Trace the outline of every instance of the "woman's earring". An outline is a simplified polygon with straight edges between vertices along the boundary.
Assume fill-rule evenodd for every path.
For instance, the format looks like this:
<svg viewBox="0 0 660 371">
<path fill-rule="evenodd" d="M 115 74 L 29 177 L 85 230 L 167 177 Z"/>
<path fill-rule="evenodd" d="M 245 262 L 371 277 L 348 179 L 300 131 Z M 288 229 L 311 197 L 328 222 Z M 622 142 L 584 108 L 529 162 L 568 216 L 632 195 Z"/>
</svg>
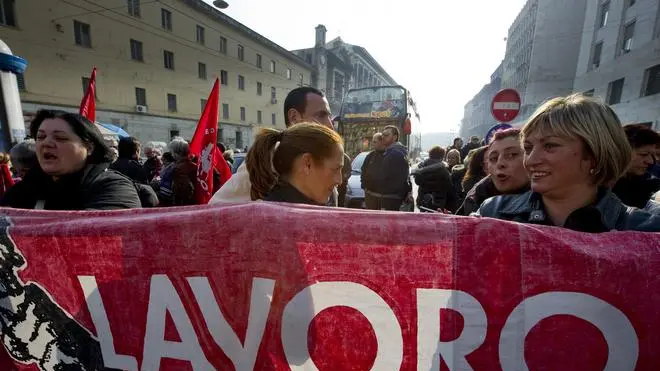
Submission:
<svg viewBox="0 0 660 371">
<path fill-rule="evenodd" d="M 590 169 L 589 173 L 591 174 L 589 175 L 594 175 L 595 173 L 595 169 L 591 168 L 593 169 Z"/>
</svg>

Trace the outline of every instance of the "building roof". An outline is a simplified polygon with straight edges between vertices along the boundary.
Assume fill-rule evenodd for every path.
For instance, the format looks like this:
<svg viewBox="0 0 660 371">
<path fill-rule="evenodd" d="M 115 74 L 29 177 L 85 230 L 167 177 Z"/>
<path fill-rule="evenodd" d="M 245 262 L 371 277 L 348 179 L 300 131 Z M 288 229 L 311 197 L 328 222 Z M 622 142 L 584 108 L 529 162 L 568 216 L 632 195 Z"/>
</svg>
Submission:
<svg viewBox="0 0 660 371">
<path fill-rule="evenodd" d="M 263 45 L 294 62 L 311 71 L 315 68 L 314 67 L 295 54 L 287 50 L 239 22 L 201 0 L 182 0 L 185 4 L 205 14 L 219 22 L 224 24 L 230 27 L 253 40 L 254 41 Z"/>
<path fill-rule="evenodd" d="M 337 48 L 346 47 L 350 49 L 354 52 L 360 55 L 380 73 L 386 78 L 388 79 L 390 84 L 394 85 L 398 85 L 396 82 L 385 70 L 365 48 L 357 45 L 350 44 L 345 42 L 338 37 L 325 44 L 331 47 L 331 50 Z"/>
</svg>

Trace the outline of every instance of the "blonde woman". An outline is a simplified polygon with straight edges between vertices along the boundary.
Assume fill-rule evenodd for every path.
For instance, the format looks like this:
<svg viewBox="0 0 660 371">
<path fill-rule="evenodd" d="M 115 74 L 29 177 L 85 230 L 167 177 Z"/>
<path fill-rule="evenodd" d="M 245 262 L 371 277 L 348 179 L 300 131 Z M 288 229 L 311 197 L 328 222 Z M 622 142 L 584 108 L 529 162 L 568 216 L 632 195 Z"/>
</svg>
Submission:
<svg viewBox="0 0 660 371">
<path fill-rule="evenodd" d="M 557 226 L 579 231 L 596 233 L 617 230 L 660 231 L 660 217 L 624 205 L 609 189 L 624 173 L 631 159 L 631 149 L 617 115 L 611 108 L 598 100 L 580 95 L 572 95 L 567 97 L 555 98 L 544 104 L 536 111 L 522 129 L 521 138 L 524 151 L 524 165 L 531 182 L 531 190 L 523 194 L 499 196 L 486 200 L 478 211 L 477 215 L 527 223 Z"/>
</svg>

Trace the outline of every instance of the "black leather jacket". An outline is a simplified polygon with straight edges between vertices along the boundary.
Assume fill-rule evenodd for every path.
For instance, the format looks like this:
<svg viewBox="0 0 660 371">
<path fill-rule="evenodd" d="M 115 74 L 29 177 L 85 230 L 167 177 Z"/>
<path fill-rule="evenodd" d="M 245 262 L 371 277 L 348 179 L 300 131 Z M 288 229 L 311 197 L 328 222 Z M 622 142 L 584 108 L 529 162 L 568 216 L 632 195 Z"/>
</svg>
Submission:
<svg viewBox="0 0 660 371">
<path fill-rule="evenodd" d="M 601 189 L 598 200 L 595 204 L 577 210 L 570 214 L 563 227 L 582 232 L 590 232 L 595 233 L 616 230 L 624 231 L 629 230 L 651 232 L 660 232 L 660 214 L 652 213 L 624 205 L 610 190 Z M 529 191 L 519 195 L 505 195 L 493 197 L 485 201 L 474 215 L 531 224 L 552 225 L 544 210 L 540 194 Z"/>
</svg>

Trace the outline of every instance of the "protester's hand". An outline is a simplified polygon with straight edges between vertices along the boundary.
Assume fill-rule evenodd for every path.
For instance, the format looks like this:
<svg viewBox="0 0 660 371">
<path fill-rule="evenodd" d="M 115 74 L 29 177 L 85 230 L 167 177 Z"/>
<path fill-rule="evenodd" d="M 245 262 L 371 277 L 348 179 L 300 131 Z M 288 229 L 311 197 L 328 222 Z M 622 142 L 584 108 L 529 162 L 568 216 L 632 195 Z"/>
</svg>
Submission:
<svg viewBox="0 0 660 371">
<path fill-rule="evenodd" d="M 438 209 L 436 210 L 440 213 L 447 214 L 453 214 L 452 212 L 447 209 Z"/>
</svg>

